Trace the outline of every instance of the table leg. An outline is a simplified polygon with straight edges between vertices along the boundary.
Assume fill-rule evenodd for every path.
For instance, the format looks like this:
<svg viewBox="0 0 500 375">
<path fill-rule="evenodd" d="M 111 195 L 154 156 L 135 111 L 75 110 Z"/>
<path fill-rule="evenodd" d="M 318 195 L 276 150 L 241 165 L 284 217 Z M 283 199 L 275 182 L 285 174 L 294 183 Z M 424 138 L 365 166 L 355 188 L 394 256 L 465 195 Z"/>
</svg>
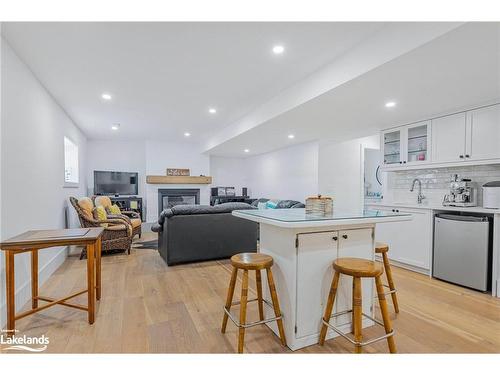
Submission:
<svg viewBox="0 0 500 375">
<path fill-rule="evenodd" d="M 38 307 L 38 298 L 37 300 L 38 294 L 38 249 L 34 249 L 32 250 L 31 251 L 31 276 L 32 298 L 32 308 L 34 309 Z"/>
<path fill-rule="evenodd" d="M 6 294 L 7 316 L 7 336 L 13 336 L 15 329 L 15 284 L 14 261 L 14 253 L 7 250 L 5 253 L 5 261 L 6 269 L 5 267 L 6 277 Z"/>
<path fill-rule="evenodd" d="M 95 277 L 94 273 L 95 269 L 94 259 L 95 245 L 90 243 L 87 247 L 87 284 L 88 292 L 87 290 L 88 298 L 88 320 L 89 324 L 93 324 L 95 320 Z"/>
<path fill-rule="evenodd" d="M 101 259 L 102 243 L 100 237 L 96 242 L 96 251 L 95 249 L 96 256 L 95 254 L 96 260 L 96 299 L 100 301 L 101 295 Z"/>
</svg>

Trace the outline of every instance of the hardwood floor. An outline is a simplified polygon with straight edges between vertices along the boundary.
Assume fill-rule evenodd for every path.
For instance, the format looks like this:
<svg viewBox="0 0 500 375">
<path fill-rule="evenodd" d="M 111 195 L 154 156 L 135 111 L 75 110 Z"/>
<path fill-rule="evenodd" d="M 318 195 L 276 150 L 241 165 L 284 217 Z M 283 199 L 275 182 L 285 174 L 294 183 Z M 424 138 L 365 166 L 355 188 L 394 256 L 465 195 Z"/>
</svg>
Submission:
<svg viewBox="0 0 500 375">
<path fill-rule="evenodd" d="M 232 323 L 228 323 L 226 334 L 221 334 L 222 308 L 224 304 L 231 271 L 229 261 L 217 261 L 167 267 L 155 249 L 132 249 L 131 255 L 115 255 L 103 257 L 103 293 L 101 301 L 97 303 L 96 321 L 92 326 L 87 323 L 85 312 L 58 306 L 18 321 L 17 326 L 21 334 L 36 336 L 44 334 L 51 340 L 46 353 L 235 353 L 237 348 L 237 330 Z M 500 352 L 500 299 L 442 282 L 396 267 L 392 267 L 400 305 L 400 314 L 396 316 L 389 301 L 391 316 L 396 333 L 395 342 L 399 353 L 453 353 L 468 352 L 477 353 Z M 63 296 L 86 286 L 85 263 L 76 256 L 71 256 L 40 289 L 40 295 Z M 245 353 L 283 353 L 292 351 L 281 346 L 279 339 L 264 325 L 246 330 Z M 314 345 L 301 350 L 296 353 L 352 353 L 353 347 L 344 338 L 326 341 L 325 347 Z M 386 342 L 380 342 L 363 349 L 370 353 L 388 353 Z M 248 320 L 258 319 L 257 304 L 249 304 Z M 378 327 L 363 330 L 365 337 L 373 337 L 382 333 Z M 255 280 L 250 280 L 249 299 L 255 296 Z M 152 240 L 156 234 L 148 233 L 143 236 L 143 241 Z M 76 303 L 86 303 L 86 294 L 75 299 Z M 235 290 L 241 287 L 239 279 Z"/>
</svg>

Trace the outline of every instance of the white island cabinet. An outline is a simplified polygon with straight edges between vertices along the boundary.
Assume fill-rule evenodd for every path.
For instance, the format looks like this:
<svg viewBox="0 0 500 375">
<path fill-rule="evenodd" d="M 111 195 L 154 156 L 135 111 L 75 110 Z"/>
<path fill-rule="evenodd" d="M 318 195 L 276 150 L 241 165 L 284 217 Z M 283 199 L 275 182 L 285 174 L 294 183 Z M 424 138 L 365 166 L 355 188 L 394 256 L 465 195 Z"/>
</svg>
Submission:
<svg viewBox="0 0 500 375">
<path fill-rule="evenodd" d="M 265 210 L 235 210 L 232 215 L 260 223 L 260 252 L 270 255 L 274 258 L 273 272 L 284 323 L 287 344 L 293 351 L 317 343 L 321 326 L 321 320 L 333 275 L 332 262 L 339 257 L 355 257 L 374 259 L 374 231 L 377 223 L 394 222 L 411 220 L 411 215 L 402 213 L 375 211 L 337 212 L 332 215 L 324 216 L 306 215 L 304 209 L 269 209 Z M 335 312 L 351 309 L 352 278 L 342 275 L 335 305 Z M 373 315 L 373 279 L 363 279 L 363 311 L 369 315 Z M 332 323 L 340 326 L 346 333 L 351 329 L 349 314 Z M 266 318 L 274 315 L 272 309 L 266 307 Z M 273 332 L 278 333 L 276 323 L 268 323 Z M 330 330 L 327 339 L 338 335 Z M 264 288 L 265 298 L 269 300 L 268 289 Z M 367 326 L 373 324 L 367 319 L 362 325 Z"/>
</svg>

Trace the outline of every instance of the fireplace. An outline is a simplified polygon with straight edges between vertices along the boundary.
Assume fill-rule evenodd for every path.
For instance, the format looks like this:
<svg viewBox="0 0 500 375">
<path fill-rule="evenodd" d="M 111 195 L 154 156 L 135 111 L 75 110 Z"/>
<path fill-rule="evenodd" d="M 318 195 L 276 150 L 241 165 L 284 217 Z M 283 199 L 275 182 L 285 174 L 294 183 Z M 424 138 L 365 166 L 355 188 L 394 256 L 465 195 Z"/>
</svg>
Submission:
<svg viewBox="0 0 500 375">
<path fill-rule="evenodd" d="M 184 205 L 199 204 L 200 194 L 200 189 L 158 189 L 158 208 L 160 213 L 165 209 L 170 208 L 177 205 Z"/>
</svg>

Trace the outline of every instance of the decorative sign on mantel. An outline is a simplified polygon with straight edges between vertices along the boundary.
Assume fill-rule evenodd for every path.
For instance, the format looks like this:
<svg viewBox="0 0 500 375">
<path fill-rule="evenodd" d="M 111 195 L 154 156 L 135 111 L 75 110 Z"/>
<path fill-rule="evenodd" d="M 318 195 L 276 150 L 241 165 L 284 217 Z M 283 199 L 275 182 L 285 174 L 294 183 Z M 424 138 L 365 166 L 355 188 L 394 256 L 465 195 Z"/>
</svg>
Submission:
<svg viewBox="0 0 500 375">
<path fill-rule="evenodd" d="M 169 176 L 190 176 L 190 169 L 169 168 L 168 169 L 167 167 L 166 175 Z"/>
</svg>

